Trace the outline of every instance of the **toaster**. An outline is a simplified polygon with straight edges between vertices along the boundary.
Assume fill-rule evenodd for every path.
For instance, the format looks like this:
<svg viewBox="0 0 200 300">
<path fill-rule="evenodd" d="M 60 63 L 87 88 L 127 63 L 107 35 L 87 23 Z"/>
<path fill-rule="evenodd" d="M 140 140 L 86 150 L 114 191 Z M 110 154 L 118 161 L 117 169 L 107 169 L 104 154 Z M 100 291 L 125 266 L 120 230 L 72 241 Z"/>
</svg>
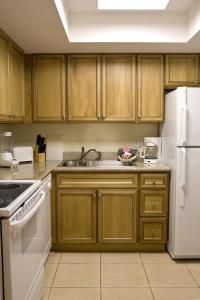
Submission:
<svg viewBox="0 0 200 300">
<path fill-rule="evenodd" d="M 20 162 L 20 163 L 27 162 L 33 162 L 33 148 L 30 146 L 17 146 L 13 147 L 13 154 L 14 158 Z"/>
</svg>

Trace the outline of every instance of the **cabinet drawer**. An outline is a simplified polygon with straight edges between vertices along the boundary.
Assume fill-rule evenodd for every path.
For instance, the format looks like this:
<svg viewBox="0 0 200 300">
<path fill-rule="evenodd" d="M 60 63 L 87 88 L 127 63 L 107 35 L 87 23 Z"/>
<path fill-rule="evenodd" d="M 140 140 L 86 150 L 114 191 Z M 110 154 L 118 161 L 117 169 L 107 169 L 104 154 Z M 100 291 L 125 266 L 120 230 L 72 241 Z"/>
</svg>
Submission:
<svg viewBox="0 0 200 300">
<path fill-rule="evenodd" d="M 144 173 L 146 174 L 141 174 L 141 182 L 140 184 L 142 188 L 151 188 L 149 187 L 156 188 L 166 188 L 168 185 L 168 174 L 150 174 Z"/>
<path fill-rule="evenodd" d="M 140 204 L 140 215 L 143 216 L 166 216 L 167 214 L 167 200 L 168 194 L 166 190 L 143 190 L 145 191 L 141 191 Z"/>
<path fill-rule="evenodd" d="M 143 243 L 153 243 L 151 242 L 158 243 L 165 243 L 166 237 L 166 219 L 164 218 L 141 218 L 140 221 L 140 242 Z"/>
<path fill-rule="evenodd" d="M 76 187 L 83 188 L 104 188 L 108 187 L 113 188 L 136 188 L 138 185 L 138 175 L 136 174 L 116 174 L 100 173 L 102 174 L 94 173 L 63 173 L 57 175 L 56 183 L 58 188 L 72 188 Z"/>
</svg>

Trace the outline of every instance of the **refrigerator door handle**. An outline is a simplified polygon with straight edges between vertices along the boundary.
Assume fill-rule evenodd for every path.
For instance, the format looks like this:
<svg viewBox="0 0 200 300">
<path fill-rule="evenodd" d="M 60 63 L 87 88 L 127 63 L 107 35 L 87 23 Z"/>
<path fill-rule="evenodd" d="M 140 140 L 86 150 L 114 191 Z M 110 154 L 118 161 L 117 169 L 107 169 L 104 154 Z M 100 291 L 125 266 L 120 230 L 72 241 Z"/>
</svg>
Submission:
<svg viewBox="0 0 200 300">
<path fill-rule="evenodd" d="M 186 180 L 186 166 L 187 156 L 187 152 L 185 148 L 184 148 L 182 149 L 181 150 L 181 175 L 180 186 L 181 190 L 180 188 L 179 203 L 179 207 L 180 207 L 184 208 L 185 204 L 185 196 Z"/>
<path fill-rule="evenodd" d="M 184 146 L 187 142 L 187 117 L 188 113 L 187 104 L 187 100 L 185 96 L 184 102 L 182 106 L 182 139 L 181 144 Z"/>
</svg>

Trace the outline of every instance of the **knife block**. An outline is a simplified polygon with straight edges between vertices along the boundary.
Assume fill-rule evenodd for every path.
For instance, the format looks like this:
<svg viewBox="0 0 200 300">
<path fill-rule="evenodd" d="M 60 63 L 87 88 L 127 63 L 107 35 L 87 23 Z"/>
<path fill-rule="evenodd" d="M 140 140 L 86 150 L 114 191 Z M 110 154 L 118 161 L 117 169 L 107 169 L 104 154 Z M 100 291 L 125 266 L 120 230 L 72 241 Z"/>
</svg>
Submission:
<svg viewBox="0 0 200 300">
<path fill-rule="evenodd" d="M 38 150 L 38 146 L 35 147 L 34 157 L 34 161 L 37 162 L 44 162 L 46 159 L 46 153 L 45 152 L 43 153 L 39 153 Z"/>
</svg>

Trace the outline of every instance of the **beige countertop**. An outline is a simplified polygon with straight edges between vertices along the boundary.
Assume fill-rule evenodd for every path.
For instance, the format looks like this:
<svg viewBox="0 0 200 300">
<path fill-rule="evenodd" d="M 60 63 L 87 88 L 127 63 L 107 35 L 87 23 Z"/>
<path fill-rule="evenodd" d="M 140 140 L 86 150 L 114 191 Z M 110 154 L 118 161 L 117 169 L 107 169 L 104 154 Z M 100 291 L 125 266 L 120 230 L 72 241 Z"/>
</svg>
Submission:
<svg viewBox="0 0 200 300">
<path fill-rule="evenodd" d="M 45 178 L 49 173 L 54 172 L 170 172 L 170 167 L 165 164 L 161 163 L 155 164 L 145 164 L 141 161 L 136 161 L 134 166 L 112 166 L 90 167 L 57 167 L 60 161 L 47 161 L 42 163 L 24 164 L 19 165 L 17 168 L 12 169 L 4 168 L 0 168 L 0 180 L 29 180 L 36 180 L 40 179 L 41 180 Z"/>
</svg>

